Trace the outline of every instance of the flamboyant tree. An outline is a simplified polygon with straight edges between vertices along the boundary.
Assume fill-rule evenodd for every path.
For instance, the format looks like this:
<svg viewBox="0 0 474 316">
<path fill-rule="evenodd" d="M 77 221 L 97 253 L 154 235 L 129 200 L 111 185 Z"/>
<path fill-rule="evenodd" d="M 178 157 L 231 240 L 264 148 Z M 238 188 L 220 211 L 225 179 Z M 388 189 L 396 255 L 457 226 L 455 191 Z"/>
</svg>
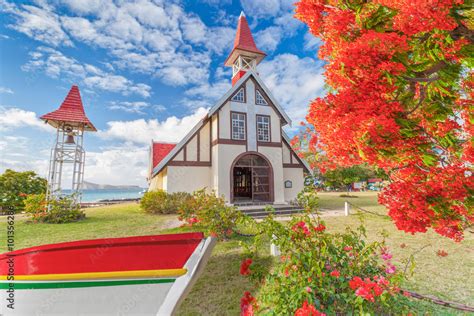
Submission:
<svg viewBox="0 0 474 316">
<path fill-rule="evenodd" d="M 330 163 L 323 167 L 348 166 L 365 163 L 385 169 L 392 182 L 379 197 L 399 229 L 413 233 L 426 231 L 431 227 L 438 233 L 457 241 L 462 240 L 464 230 L 473 224 L 474 217 L 473 202 L 474 182 L 472 171 L 474 156 L 473 138 L 474 128 L 474 82 L 473 67 L 474 63 L 473 0 L 302 0 L 296 4 L 296 17 L 308 25 L 311 33 L 324 41 L 319 50 L 319 57 L 327 62 L 325 75 L 329 91 L 326 97 L 314 100 L 310 105 L 307 121 L 310 126 L 310 143 L 315 153 L 323 151 Z"/>
</svg>

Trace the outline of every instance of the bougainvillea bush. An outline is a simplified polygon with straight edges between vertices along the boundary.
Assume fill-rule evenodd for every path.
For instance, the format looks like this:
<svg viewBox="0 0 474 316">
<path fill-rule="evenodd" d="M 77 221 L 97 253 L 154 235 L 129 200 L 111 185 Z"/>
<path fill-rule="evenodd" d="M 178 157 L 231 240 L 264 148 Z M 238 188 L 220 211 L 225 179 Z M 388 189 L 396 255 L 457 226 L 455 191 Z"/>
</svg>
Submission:
<svg viewBox="0 0 474 316">
<path fill-rule="evenodd" d="M 313 153 L 324 152 L 329 163 L 319 166 L 322 170 L 339 166 L 345 167 L 365 163 L 384 170 L 389 176 L 391 183 L 380 196 L 380 202 L 387 206 L 390 215 L 399 229 L 412 233 L 424 232 L 431 227 L 438 233 L 457 241 L 462 240 L 464 230 L 474 223 L 474 179 L 472 167 L 474 160 L 474 71 L 473 0 L 373 0 L 369 1 L 301 0 L 296 5 L 296 17 L 308 25 L 311 33 L 322 39 L 323 43 L 319 50 L 319 57 L 327 62 L 325 74 L 329 90 L 327 96 L 313 101 L 307 114 L 309 148 Z"/>
<path fill-rule="evenodd" d="M 366 313 L 379 315 L 400 314 L 406 313 L 406 298 L 400 290 L 400 284 L 404 276 L 391 262 L 392 257 L 384 242 L 365 242 L 365 227 L 361 226 L 355 230 L 348 228 L 345 233 L 328 233 L 323 221 L 316 217 L 307 215 L 296 217 L 286 223 L 277 222 L 271 216 L 258 224 L 259 230 L 277 246 L 280 252 L 278 261 L 269 272 L 268 268 L 257 265 L 258 259 L 254 261 L 257 252 L 251 251 L 242 262 L 240 273 L 251 278 L 260 284 L 260 289 L 257 297 L 253 297 L 251 293 L 245 293 L 241 301 L 242 315 L 328 315 L 345 314 L 365 315 Z"/>
<path fill-rule="evenodd" d="M 215 192 L 207 193 L 204 189 L 196 191 L 192 194 L 192 199 L 178 210 L 179 220 L 184 221 L 186 225 L 194 227 L 205 231 L 208 235 L 222 239 L 228 239 L 236 230 L 237 226 L 249 220 L 249 218 L 237 210 L 237 207 L 226 205 L 224 198 L 216 196 Z"/>
<path fill-rule="evenodd" d="M 406 272 L 399 271 L 392 262 L 392 255 L 385 245 L 385 241 L 366 242 L 365 227 L 361 224 L 356 230 L 348 227 L 344 233 L 328 233 L 325 224 L 318 216 L 318 197 L 314 191 L 306 190 L 299 194 L 298 202 L 306 210 L 304 215 L 292 217 L 289 222 L 277 222 L 271 215 L 259 223 L 254 223 L 257 234 L 252 243 L 246 245 L 246 252 L 240 268 L 240 274 L 250 278 L 258 284 L 261 289 L 255 297 L 249 292 L 245 292 L 241 300 L 242 315 L 340 315 L 399 315 L 408 313 L 407 299 L 400 287 Z M 271 268 L 261 263 L 262 247 L 268 247 L 269 241 L 275 245 L 279 251 L 276 262 Z"/>
</svg>

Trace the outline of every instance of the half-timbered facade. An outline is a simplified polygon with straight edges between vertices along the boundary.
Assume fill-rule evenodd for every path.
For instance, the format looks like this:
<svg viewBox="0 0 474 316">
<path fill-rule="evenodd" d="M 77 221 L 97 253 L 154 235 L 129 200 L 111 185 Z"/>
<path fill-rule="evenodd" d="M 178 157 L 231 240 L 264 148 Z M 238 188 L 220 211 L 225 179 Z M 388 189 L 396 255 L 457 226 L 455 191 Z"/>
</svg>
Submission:
<svg viewBox="0 0 474 316">
<path fill-rule="evenodd" d="M 168 144 L 152 142 L 150 154 L 149 190 L 161 189 L 170 192 L 191 192 L 204 188 L 224 197 L 229 203 L 248 202 L 263 202 L 281 204 L 291 202 L 304 187 L 304 173 L 309 171 L 307 164 L 299 158 L 290 145 L 290 140 L 283 130 L 283 126 L 291 124 L 291 120 L 274 98 L 257 73 L 256 68 L 259 62 L 265 57 L 265 53 L 257 49 L 245 17 L 242 13 L 239 22 L 234 47 L 225 64 L 233 69 L 232 88 L 211 108 L 206 116 L 177 144 Z"/>
</svg>

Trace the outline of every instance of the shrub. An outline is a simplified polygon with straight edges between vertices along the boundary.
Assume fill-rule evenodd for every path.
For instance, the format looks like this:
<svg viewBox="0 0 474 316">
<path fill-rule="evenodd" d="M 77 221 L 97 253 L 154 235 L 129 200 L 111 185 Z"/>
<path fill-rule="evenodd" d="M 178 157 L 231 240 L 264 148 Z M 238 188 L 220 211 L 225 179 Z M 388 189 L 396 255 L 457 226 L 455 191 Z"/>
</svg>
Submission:
<svg viewBox="0 0 474 316">
<path fill-rule="evenodd" d="M 28 195 L 46 193 L 47 183 L 46 179 L 39 177 L 34 171 L 18 172 L 8 169 L 4 173 L 0 175 L 0 209 L 4 210 L 8 208 L 12 209 L 16 212 L 20 212 L 24 210 L 24 201 Z"/>
<path fill-rule="evenodd" d="M 356 231 L 348 227 L 344 233 L 327 233 L 325 224 L 319 217 L 315 217 L 309 212 L 317 203 L 316 197 L 307 193 L 301 202 L 308 212 L 304 215 L 293 217 L 289 222 L 283 223 L 275 221 L 271 215 L 261 222 L 255 224 L 261 233 L 247 249 L 247 254 L 242 262 L 240 273 L 249 277 L 260 285 L 258 296 L 253 298 L 250 293 L 245 293 L 241 303 L 242 314 L 249 315 L 258 314 L 273 315 L 394 315 L 406 314 L 407 298 L 400 292 L 400 285 L 404 276 L 391 262 L 391 255 L 383 242 L 366 242 L 365 228 L 361 225 Z M 268 247 L 269 240 L 277 246 L 281 256 L 270 270 L 268 266 L 260 263 L 261 246 Z"/>
<path fill-rule="evenodd" d="M 161 190 L 151 191 L 145 193 L 140 202 L 140 206 L 142 210 L 149 213 L 158 214 L 170 214 L 177 213 L 180 208 L 186 207 L 187 204 L 191 203 L 192 199 L 191 194 L 184 192 L 180 192 L 169 194 Z"/>
<path fill-rule="evenodd" d="M 192 196 L 193 198 L 192 202 L 179 210 L 179 219 L 184 221 L 190 226 L 198 227 L 210 235 L 222 239 L 226 239 L 234 233 L 238 224 L 249 219 L 233 206 L 226 205 L 225 200 L 221 197 L 217 197 L 214 192 L 207 194 L 203 188 L 203 190 L 195 191 Z"/>
<path fill-rule="evenodd" d="M 49 209 L 44 194 L 38 194 L 36 195 L 29 195 L 25 201 L 25 210 L 30 217 L 34 222 L 53 223 L 57 224 L 62 223 L 74 222 L 85 218 L 85 213 L 81 210 L 80 205 L 75 203 L 71 197 L 60 197 L 49 200 Z"/>
</svg>

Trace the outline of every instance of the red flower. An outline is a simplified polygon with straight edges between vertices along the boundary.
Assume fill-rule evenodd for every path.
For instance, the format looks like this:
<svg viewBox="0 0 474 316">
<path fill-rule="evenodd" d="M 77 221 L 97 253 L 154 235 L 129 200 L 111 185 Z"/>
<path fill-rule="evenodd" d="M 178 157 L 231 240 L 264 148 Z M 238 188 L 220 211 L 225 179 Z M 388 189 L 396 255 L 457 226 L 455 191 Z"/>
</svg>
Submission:
<svg viewBox="0 0 474 316">
<path fill-rule="evenodd" d="M 254 314 L 254 306 L 256 309 L 257 305 L 256 300 L 251 294 L 249 291 L 246 291 L 241 299 L 241 305 L 240 303 L 241 312 L 241 316 L 253 316 Z"/>
<path fill-rule="evenodd" d="M 346 246 L 342 249 L 345 249 L 343 250 L 347 252 L 352 250 L 354 248 L 350 246 Z"/>
<path fill-rule="evenodd" d="M 320 232 L 324 231 L 326 228 L 323 224 L 320 224 L 312 229 L 316 230 L 314 231 Z"/>
<path fill-rule="evenodd" d="M 302 306 L 298 309 L 296 311 L 294 315 L 295 316 L 325 316 L 327 315 L 323 313 L 318 311 L 313 305 L 308 304 L 308 301 L 305 301 Z"/>
<path fill-rule="evenodd" d="M 245 276 L 250 274 L 251 272 L 249 268 L 253 261 L 249 258 L 243 260 L 240 267 L 240 274 Z"/>
<path fill-rule="evenodd" d="M 19 197 L 26 197 L 29 196 L 25 193 L 19 193 Z"/>
<path fill-rule="evenodd" d="M 340 275 L 340 272 L 337 270 L 333 270 L 330 274 L 330 276 L 337 277 L 341 276 Z"/>
<path fill-rule="evenodd" d="M 438 250 L 437 253 L 438 256 L 441 257 L 445 257 L 449 254 L 444 250 Z"/>
<path fill-rule="evenodd" d="M 382 295 L 384 293 L 385 289 L 389 287 L 389 281 L 383 277 L 373 276 L 374 282 L 370 278 L 366 278 L 363 280 L 359 277 L 355 277 L 349 281 L 349 287 L 353 290 L 355 290 L 355 295 L 359 296 L 369 301 L 374 301 L 374 297 Z"/>
<path fill-rule="evenodd" d="M 309 235 L 311 234 L 304 221 L 301 221 L 292 226 L 292 230 L 297 233 L 300 232 L 301 232 L 307 236 L 311 236 Z"/>
</svg>

